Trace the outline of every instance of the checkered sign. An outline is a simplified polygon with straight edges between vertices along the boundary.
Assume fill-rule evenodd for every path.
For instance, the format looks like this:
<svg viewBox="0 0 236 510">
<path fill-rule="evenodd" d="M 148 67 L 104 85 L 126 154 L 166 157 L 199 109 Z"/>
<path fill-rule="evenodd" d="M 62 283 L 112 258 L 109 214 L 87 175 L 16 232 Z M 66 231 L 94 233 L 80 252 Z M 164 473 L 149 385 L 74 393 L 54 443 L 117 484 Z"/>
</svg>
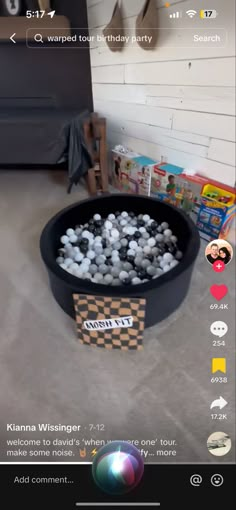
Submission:
<svg viewBox="0 0 236 510">
<path fill-rule="evenodd" d="M 79 339 L 81 343 L 109 349 L 134 350 L 142 350 L 143 335 L 145 324 L 145 316 L 146 300 L 135 298 L 121 298 L 98 296 L 83 295 L 73 294 L 76 316 L 77 330 Z"/>
</svg>

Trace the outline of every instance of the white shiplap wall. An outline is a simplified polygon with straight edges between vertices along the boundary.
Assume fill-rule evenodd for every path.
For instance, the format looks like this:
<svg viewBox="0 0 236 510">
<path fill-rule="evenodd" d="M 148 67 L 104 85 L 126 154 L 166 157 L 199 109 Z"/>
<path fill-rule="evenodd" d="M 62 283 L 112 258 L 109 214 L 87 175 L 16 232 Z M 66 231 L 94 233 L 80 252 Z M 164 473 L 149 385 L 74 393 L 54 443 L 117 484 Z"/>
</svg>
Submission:
<svg viewBox="0 0 236 510">
<path fill-rule="evenodd" d="M 193 20 L 183 17 L 181 21 L 172 21 L 168 15 L 173 9 L 164 8 L 165 0 L 156 0 L 160 28 L 180 27 L 178 35 L 183 44 L 181 48 L 173 48 L 171 42 L 171 30 L 163 31 L 155 51 L 146 51 L 137 46 L 127 45 L 123 51 L 118 53 L 111 52 L 107 46 L 99 46 L 95 43 L 91 43 L 91 60 L 95 111 L 107 117 L 108 123 L 108 139 L 110 146 L 121 143 L 136 151 L 159 160 L 163 157 L 167 157 L 170 163 L 194 169 L 200 173 L 230 185 L 235 184 L 235 72 L 234 9 L 234 0 L 214 0 L 214 7 L 220 12 L 217 20 L 205 21 L 196 16 Z M 221 48 L 194 48 L 184 47 L 186 31 L 180 29 L 193 27 L 202 28 L 204 27 L 227 28 L 227 44 Z M 90 34 L 94 35 L 110 21 L 115 0 L 87 0 Z M 127 34 L 134 34 L 135 20 L 145 0 L 123 0 L 124 22 Z M 169 2 L 178 10 L 186 11 L 191 8 L 202 9 L 212 8 L 212 0 L 173 0 Z"/>
</svg>

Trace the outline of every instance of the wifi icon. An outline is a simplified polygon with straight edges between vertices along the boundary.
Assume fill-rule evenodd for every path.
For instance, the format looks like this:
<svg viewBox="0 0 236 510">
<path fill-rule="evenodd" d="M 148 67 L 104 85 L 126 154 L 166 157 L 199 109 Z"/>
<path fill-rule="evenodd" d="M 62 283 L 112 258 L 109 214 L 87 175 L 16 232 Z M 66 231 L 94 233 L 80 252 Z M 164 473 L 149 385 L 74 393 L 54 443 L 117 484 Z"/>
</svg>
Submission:
<svg viewBox="0 0 236 510">
<path fill-rule="evenodd" d="M 191 18 L 193 18 L 197 13 L 197 11 L 193 10 L 190 10 L 186 11 L 186 14 Z"/>
</svg>

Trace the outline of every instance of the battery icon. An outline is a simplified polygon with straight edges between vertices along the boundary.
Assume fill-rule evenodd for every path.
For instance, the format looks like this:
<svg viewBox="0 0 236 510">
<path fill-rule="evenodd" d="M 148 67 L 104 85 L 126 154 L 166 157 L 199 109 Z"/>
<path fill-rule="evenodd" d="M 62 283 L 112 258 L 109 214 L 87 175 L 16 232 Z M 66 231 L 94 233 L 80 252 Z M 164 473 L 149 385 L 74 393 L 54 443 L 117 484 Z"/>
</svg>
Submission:
<svg viewBox="0 0 236 510">
<path fill-rule="evenodd" d="M 215 10 L 201 10 L 200 13 L 200 18 L 205 19 L 212 19 L 217 17 L 218 16 L 218 12 L 214 9 Z"/>
</svg>

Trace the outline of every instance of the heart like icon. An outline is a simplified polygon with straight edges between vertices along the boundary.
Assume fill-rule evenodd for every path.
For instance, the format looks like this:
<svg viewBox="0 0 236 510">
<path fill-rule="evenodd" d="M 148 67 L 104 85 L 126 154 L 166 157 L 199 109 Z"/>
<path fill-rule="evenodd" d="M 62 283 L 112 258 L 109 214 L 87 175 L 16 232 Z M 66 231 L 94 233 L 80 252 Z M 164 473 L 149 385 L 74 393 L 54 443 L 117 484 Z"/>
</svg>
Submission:
<svg viewBox="0 0 236 510">
<path fill-rule="evenodd" d="M 228 288 L 227 286 L 222 284 L 223 285 L 216 285 L 216 284 L 210 287 L 210 291 L 211 293 L 214 298 L 220 301 L 222 299 L 226 296 L 228 292 Z"/>
</svg>

